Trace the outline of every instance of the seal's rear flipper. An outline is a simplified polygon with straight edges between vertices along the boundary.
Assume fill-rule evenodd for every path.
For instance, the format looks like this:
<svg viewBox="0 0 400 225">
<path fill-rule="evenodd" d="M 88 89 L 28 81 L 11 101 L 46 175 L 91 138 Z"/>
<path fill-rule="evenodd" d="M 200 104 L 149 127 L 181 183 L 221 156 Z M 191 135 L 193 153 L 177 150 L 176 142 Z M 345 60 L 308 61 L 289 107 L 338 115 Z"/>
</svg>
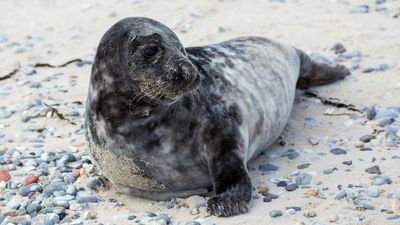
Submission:
<svg viewBox="0 0 400 225">
<path fill-rule="evenodd" d="M 299 78 L 297 83 L 297 87 L 301 89 L 307 89 L 308 87 L 320 85 L 329 84 L 342 79 L 351 73 L 345 66 L 339 65 L 330 65 L 313 61 L 307 54 L 297 48 L 296 50 L 300 59 L 300 73 Z"/>
</svg>

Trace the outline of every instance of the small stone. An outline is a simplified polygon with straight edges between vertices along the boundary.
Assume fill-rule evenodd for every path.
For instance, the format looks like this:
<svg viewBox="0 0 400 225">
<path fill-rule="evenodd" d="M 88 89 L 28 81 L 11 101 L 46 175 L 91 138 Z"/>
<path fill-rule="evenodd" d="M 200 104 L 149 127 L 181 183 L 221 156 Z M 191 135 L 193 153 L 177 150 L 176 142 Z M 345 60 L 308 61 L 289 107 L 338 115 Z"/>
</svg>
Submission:
<svg viewBox="0 0 400 225">
<path fill-rule="evenodd" d="M 367 107 L 366 110 L 366 116 L 368 120 L 372 120 L 376 117 L 377 113 L 375 107 L 373 106 L 371 107 Z"/>
<path fill-rule="evenodd" d="M 390 118 L 385 118 L 381 120 L 378 122 L 378 126 L 382 127 L 386 127 L 384 126 L 389 125 L 393 123 L 394 121 L 395 123 L 395 119 L 392 117 Z"/>
<path fill-rule="evenodd" d="M 78 192 L 76 199 L 78 202 L 79 203 L 94 203 L 98 202 L 98 201 L 97 197 L 92 194 L 91 194 L 87 192 L 82 191 Z"/>
<path fill-rule="evenodd" d="M 317 190 L 319 189 L 314 189 L 310 190 L 304 193 L 306 196 L 310 196 L 315 197 L 317 196 L 319 191 Z"/>
<path fill-rule="evenodd" d="M 290 209 L 294 209 L 296 211 L 301 211 L 301 207 L 293 206 L 289 206 L 285 208 L 287 209 L 286 210 Z"/>
<path fill-rule="evenodd" d="M 59 215 L 65 213 L 66 209 L 64 207 L 58 206 L 56 207 L 54 207 L 52 211 L 54 213 Z"/>
<path fill-rule="evenodd" d="M 25 186 L 33 183 L 37 183 L 37 182 L 39 178 L 38 176 L 34 176 L 33 175 L 26 177 L 23 181 L 23 185 L 25 185 Z"/>
<path fill-rule="evenodd" d="M 376 137 L 373 135 L 364 135 L 360 137 L 359 140 L 365 143 L 369 142 Z"/>
<path fill-rule="evenodd" d="M 347 160 L 345 161 L 344 161 L 341 163 L 348 166 L 352 165 L 352 160 Z"/>
<path fill-rule="evenodd" d="M 264 171 L 262 172 L 267 172 L 276 171 L 280 168 L 279 167 L 271 164 L 262 164 L 264 165 L 259 165 L 259 170 Z"/>
<path fill-rule="evenodd" d="M 31 184 L 26 186 L 22 186 L 19 190 L 19 194 L 22 196 L 28 196 L 30 193 L 35 192 L 42 192 L 42 190 L 43 190 L 41 186 L 35 183 L 33 183 Z"/>
<path fill-rule="evenodd" d="M 351 10 L 351 13 L 368 13 L 369 11 L 369 6 L 367 5 L 359 5 L 357 6 Z"/>
<path fill-rule="evenodd" d="M 363 221 L 365 218 L 366 217 L 362 215 L 358 215 L 354 217 L 354 220 L 359 221 Z"/>
<path fill-rule="evenodd" d="M 105 187 L 105 183 L 104 182 L 101 178 L 97 177 L 96 177 L 94 178 L 93 178 L 89 181 L 87 186 L 92 190 L 97 191 L 98 191 L 103 187 Z"/>
<path fill-rule="evenodd" d="M 314 146 L 319 144 L 320 142 L 320 137 L 318 135 L 314 135 L 312 136 L 308 139 L 310 144 L 314 145 Z"/>
<path fill-rule="evenodd" d="M 336 170 L 338 169 L 336 168 L 331 168 L 323 170 L 323 173 L 327 175 L 332 173 Z"/>
<path fill-rule="evenodd" d="M 83 219 L 87 220 L 91 220 L 96 219 L 97 215 L 97 213 L 93 211 L 86 211 L 83 215 Z"/>
<path fill-rule="evenodd" d="M 335 196 L 335 200 L 340 200 L 346 197 L 347 197 L 347 191 L 344 189 L 342 190 Z"/>
<path fill-rule="evenodd" d="M 41 205 L 37 203 L 33 203 L 29 205 L 28 205 L 26 209 L 27 211 L 27 213 L 31 214 L 31 213 L 40 211 L 42 207 L 41 206 Z"/>
<path fill-rule="evenodd" d="M 296 167 L 299 169 L 306 169 L 307 168 L 312 164 L 308 163 L 303 163 L 305 164 L 301 164 Z"/>
<path fill-rule="evenodd" d="M 63 191 L 65 190 L 67 185 L 64 182 L 60 181 L 56 181 L 54 182 L 53 182 L 48 185 L 44 188 L 43 192 L 48 196 L 52 195 L 54 191 Z"/>
<path fill-rule="evenodd" d="M 330 50 L 334 51 L 335 54 L 340 54 L 346 51 L 345 47 L 340 43 L 336 43 Z"/>
<path fill-rule="evenodd" d="M 34 67 L 30 66 L 25 66 L 21 68 L 20 67 L 20 71 L 24 73 L 26 75 L 32 75 L 36 73 L 36 69 Z"/>
<path fill-rule="evenodd" d="M 306 173 L 301 173 L 297 175 L 295 179 L 296 184 L 301 185 L 308 185 L 310 184 L 312 180 L 312 176 L 310 174 Z"/>
<path fill-rule="evenodd" d="M 295 183 L 291 183 L 289 184 L 285 187 L 286 191 L 293 191 L 297 189 L 298 187 L 299 186 Z"/>
<path fill-rule="evenodd" d="M 330 215 L 328 218 L 329 222 L 331 223 L 335 223 L 339 218 L 339 216 L 337 215 Z"/>
<path fill-rule="evenodd" d="M 282 211 L 278 210 L 273 210 L 268 214 L 273 218 L 279 217 L 283 215 Z"/>
<path fill-rule="evenodd" d="M 60 219 L 60 218 L 57 214 L 53 213 L 50 213 L 46 214 L 46 219 L 53 221 L 55 223 L 59 223 Z"/>
<path fill-rule="evenodd" d="M 392 183 L 391 179 L 387 176 L 377 176 L 373 178 L 372 183 L 372 184 L 377 185 L 391 184 Z"/>
<path fill-rule="evenodd" d="M 316 217 L 316 212 L 314 211 L 307 211 L 309 212 L 305 212 L 303 215 L 307 218 L 311 218 Z"/>
<path fill-rule="evenodd" d="M 379 190 L 375 189 L 369 189 L 368 191 L 368 195 L 373 198 L 376 198 L 380 196 L 381 192 Z"/>
<path fill-rule="evenodd" d="M 12 178 L 11 177 L 8 171 L 6 170 L 0 170 L 0 182 L 3 181 L 7 182 L 8 181 Z"/>
<path fill-rule="evenodd" d="M 285 181 L 279 181 L 277 184 L 278 187 L 286 187 L 287 186 L 287 182 Z"/>
<path fill-rule="evenodd" d="M 374 210 L 375 208 L 374 206 L 369 203 L 365 201 L 364 202 L 360 202 L 357 206 L 358 209 L 363 210 Z"/>
<path fill-rule="evenodd" d="M 360 57 L 361 56 L 361 52 L 359 51 L 346 51 L 344 52 L 340 55 L 346 58 Z"/>
<path fill-rule="evenodd" d="M 396 214 L 398 215 L 395 215 L 387 217 L 387 220 L 395 220 L 400 219 L 400 214 Z"/>
<path fill-rule="evenodd" d="M 338 148 L 334 148 L 330 150 L 331 153 L 337 155 L 342 155 L 347 154 L 347 151 L 343 150 L 345 149 Z"/>
<path fill-rule="evenodd" d="M 365 172 L 369 173 L 370 174 L 379 174 L 379 175 L 381 174 L 380 167 L 377 165 L 370 167 L 366 169 L 365 168 Z"/>
</svg>

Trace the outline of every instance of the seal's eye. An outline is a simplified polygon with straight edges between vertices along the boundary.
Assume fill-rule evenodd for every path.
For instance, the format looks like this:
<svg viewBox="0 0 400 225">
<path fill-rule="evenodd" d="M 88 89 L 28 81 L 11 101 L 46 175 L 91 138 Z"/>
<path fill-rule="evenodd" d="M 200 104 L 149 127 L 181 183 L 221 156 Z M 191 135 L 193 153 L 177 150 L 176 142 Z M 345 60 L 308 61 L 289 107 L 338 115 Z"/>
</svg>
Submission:
<svg viewBox="0 0 400 225">
<path fill-rule="evenodd" d="M 148 46 L 150 47 L 145 47 L 142 51 L 143 56 L 148 57 L 152 57 L 156 55 L 158 51 L 159 50 L 157 46 Z"/>
</svg>

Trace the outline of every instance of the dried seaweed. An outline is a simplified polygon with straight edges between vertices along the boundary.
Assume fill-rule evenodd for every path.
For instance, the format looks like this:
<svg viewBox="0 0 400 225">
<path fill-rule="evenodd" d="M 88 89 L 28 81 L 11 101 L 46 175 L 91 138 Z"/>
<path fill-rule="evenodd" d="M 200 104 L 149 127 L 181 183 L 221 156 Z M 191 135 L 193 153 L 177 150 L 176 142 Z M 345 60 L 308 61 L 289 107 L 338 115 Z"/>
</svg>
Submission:
<svg viewBox="0 0 400 225">
<path fill-rule="evenodd" d="M 347 104 L 343 103 L 338 100 L 331 98 L 322 97 L 314 93 L 309 91 L 305 91 L 304 94 L 306 97 L 315 98 L 319 99 L 324 105 L 330 105 L 339 108 L 345 108 L 348 110 L 362 113 L 362 111 L 355 106 L 351 104 Z"/>
<path fill-rule="evenodd" d="M 42 103 L 51 110 L 50 113 L 51 111 L 51 116 L 56 115 L 59 119 L 68 121 L 70 124 L 75 125 L 76 125 L 76 123 L 72 121 L 67 118 L 55 108 L 45 103 Z"/>
</svg>

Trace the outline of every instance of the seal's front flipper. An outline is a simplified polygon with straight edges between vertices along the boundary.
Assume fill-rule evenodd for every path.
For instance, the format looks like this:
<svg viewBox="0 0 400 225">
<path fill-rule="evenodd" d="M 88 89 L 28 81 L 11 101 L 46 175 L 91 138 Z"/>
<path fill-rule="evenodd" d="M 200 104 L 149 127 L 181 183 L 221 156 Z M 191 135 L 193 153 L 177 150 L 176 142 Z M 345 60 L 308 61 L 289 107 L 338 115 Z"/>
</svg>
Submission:
<svg viewBox="0 0 400 225">
<path fill-rule="evenodd" d="M 214 216 L 227 217 L 245 213 L 247 212 L 252 193 L 252 184 L 246 168 L 246 165 L 243 159 L 231 152 L 227 152 L 216 156 L 210 163 L 210 172 L 213 183 L 216 196 L 209 199 L 207 203 L 208 206 L 207 211 Z"/>
<path fill-rule="evenodd" d="M 339 65 L 330 65 L 313 61 L 307 54 L 300 50 L 296 49 L 298 55 L 300 60 L 300 71 L 299 78 L 297 83 L 297 87 L 303 89 L 307 89 L 308 87 L 320 85 L 329 84 L 334 82 L 345 78 L 350 72 L 345 66 Z"/>
</svg>

